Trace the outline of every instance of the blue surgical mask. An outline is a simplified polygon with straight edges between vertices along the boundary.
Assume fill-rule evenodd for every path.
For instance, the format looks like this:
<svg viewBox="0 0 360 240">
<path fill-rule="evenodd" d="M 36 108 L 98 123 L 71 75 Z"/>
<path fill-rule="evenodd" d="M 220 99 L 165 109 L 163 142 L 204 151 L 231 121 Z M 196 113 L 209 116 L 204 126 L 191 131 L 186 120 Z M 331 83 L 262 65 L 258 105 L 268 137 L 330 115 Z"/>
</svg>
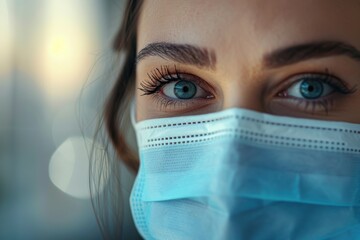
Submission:
<svg viewBox="0 0 360 240">
<path fill-rule="evenodd" d="M 140 157 L 140 168 L 131 195 L 131 207 L 134 220 L 138 230 L 145 239 L 247 239 L 280 239 L 360 239 L 360 125 L 345 123 L 275 116 L 242 109 L 234 108 L 214 113 L 199 115 L 146 120 L 133 124 L 136 131 Z"/>
</svg>

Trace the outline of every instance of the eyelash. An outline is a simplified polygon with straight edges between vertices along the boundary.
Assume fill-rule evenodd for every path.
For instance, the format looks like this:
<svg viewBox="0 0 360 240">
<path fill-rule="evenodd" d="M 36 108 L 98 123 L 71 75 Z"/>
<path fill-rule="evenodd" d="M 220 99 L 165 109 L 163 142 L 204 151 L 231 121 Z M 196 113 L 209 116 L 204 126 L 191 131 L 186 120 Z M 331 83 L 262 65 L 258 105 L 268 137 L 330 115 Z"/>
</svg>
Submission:
<svg viewBox="0 0 360 240">
<path fill-rule="evenodd" d="M 349 89 L 344 82 L 330 73 L 328 69 L 325 69 L 325 72 L 321 73 L 315 73 L 297 74 L 294 81 L 292 81 L 284 86 L 282 91 L 284 91 L 291 86 L 300 81 L 304 79 L 309 79 L 313 80 L 315 79 L 319 81 L 320 82 L 328 84 L 332 87 L 339 92 L 343 94 L 348 94 L 352 92 L 354 90 Z"/>
<path fill-rule="evenodd" d="M 168 83 L 174 81 L 183 80 L 175 65 L 174 64 L 174 69 L 173 73 L 169 70 L 169 66 L 161 66 L 160 68 L 156 68 L 149 73 L 147 75 L 149 79 L 149 81 L 144 81 L 140 83 L 141 88 L 137 88 L 145 93 L 141 94 L 144 95 L 150 95 L 159 92 L 162 87 Z M 197 81 L 195 83 L 199 85 L 201 85 L 201 83 Z"/>
<path fill-rule="evenodd" d="M 304 110 L 307 111 L 310 107 L 313 111 L 310 113 L 314 113 L 314 111 L 317 107 L 321 107 L 327 114 L 330 107 L 333 105 L 334 101 L 326 96 L 322 97 L 318 99 L 303 99 L 284 94 L 290 87 L 306 79 L 309 80 L 316 80 L 324 84 L 328 84 L 332 88 L 334 89 L 333 92 L 337 92 L 341 94 L 346 95 L 356 92 L 356 86 L 349 88 L 346 83 L 337 77 L 330 73 L 331 72 L 326 68 L 324 72 L 316 73 L 297 74 L 294 81 L 290 81 L 284 86 L 281 91 L 276 94 L 278 97 L 296 100 L 297 102 L 297 106 L 302 105 L 300 104 L 305 104 Z"/>
<path fill-rule="evenodd" d="M 170 66 L 164 65 L 159 68 L 154 68 L 151 72 L 147 74 L 148 79 L 140 83 L 141 88 L 137 88 L 143 92 L 142 96 L 143 95 L 151 95 L 154 99 L 161 109 L 166 110 L 170 107 L 174 109 L 185 109 L 194 103 L 194 99 L 181 100 L 183 99 L 174 99 L 164 96 L 160 92 L 163 87 L 164 86 L 169 83 L 181 80 L 184 80 L 192 82 L 203 89 L 205 92 L 209 93 L 209 96 L 205 98 L 197 98 L 196 100 L 197 102 L 202 100 L 206 103 L 208 103 L 208 100 L 215 97 L 207 90 L 211 88 L 206 82 L 193 75 L 185 73 L 180 73 L 177 69 L 175 64 L 173 70 L 170 70 Z"/>
<path fill-rule="evenodd" d="M 285 98 L 296 99 L 298 102 L 297 106 L 301 104 L 305 103 L 304 110 L 308 110 L 310 107 L 314 110 L 318 106 L 322 107 L 325 112 L 328 113 L 329 108 L 333 104 L 333 100 L 328 98 L 325 96 L 320 99 L 311 100 L 307 99 L 303 99 L 285 95 L 286 90 L 295 84 L 302 80 L 307 79 L 313 80 L 315 79 L 332 87 L 335 91 L 340 93 L 344 95 L 352 94 L 357 90 L 356 86 L 350 89 L 344 82 L 330 73 L 328 69 L 325 69 L 325 71 L 321 73 L 309 73 L 297 75 L 293 81 L 289 81 L 289 83 L 284 86 L 280 92 L 278 90 L 277 97 Z M 156 68 L 147 74 L 149 79 L 149 80 L 141 82 L 139 90 L 140 90 L 144 93 L 141 95 L 151 95 L 158 94 L 164 85 L 168 84 L 169 82 L 183 80 L 187 80 L 182 77 L 174 64 L 174 72 L 170 71 L 169 66 L 161 66 L 160 68 Z M 156 99 L 160 105 L 160 107 L 168 108 L 168 106 L 177 107 L 177 105 L 189 104 L 189 100 L 173 99 L 166 97 L 161 96 L 160 98 L 156 96 L 155 100 Z M 201 87 L 202 83 L 201 80 L 188 80 L 194 82 Z"/>
</svg>

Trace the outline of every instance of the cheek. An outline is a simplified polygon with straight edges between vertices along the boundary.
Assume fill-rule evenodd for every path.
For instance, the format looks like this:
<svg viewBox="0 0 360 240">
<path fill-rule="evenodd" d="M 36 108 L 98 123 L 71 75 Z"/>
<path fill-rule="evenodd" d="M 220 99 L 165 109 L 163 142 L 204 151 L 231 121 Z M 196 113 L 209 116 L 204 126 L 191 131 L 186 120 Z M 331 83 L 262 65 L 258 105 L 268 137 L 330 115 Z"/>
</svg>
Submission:
<svg viewBox="0 0 360 240">
<path fill-rule="evenodd" d="M 335 120 L 345 121 L 360 124 L 360 111 L 358 110 L 360 105 L 360 94 L 359 89 L 358 91 L 351 96 L 350 96 L 345 100 L 336 105 L 335 106 L 337 110 L 337 111 L 334 112 L 337 114 Z"/>
<path fill-rule="evenodd" d="M 351 123 L 360 124 L 360 111 L 355 111 L 360 105 L 360 94 L 355 94 L 357 95 L 348 96 L 344 98 L 335 100 L 331 100 L 328 107 L 329 111 L 326 112 L 323 108 L 323 106 L 316 107 L 309 104 L 310 108 L 316 109 L 320 108 L 316 114 L 311 112 L 307 113 L 300 110 L 306 103 L 298 103 L 292 104 L 288 102 L 275 100 L 269 102 L 267 107 L 269 112 L 273 114 L 287 116 L 303 118 L 307 118 L 332 121 L 342 121 Z"/>
</svg>

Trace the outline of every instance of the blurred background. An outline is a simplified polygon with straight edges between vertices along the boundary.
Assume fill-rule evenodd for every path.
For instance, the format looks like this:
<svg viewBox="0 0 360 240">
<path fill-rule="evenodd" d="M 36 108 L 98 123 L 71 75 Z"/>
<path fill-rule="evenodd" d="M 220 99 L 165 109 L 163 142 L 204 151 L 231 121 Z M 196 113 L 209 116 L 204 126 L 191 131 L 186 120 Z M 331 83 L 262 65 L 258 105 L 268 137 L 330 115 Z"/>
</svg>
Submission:
<svg viewBox="0 0 360 240">
<path fill-rule="evenodd" d="M 87 146 L 91 145 L 98 117 L 105 97 L 112 85 L 116 76 L 119 57 L 111 49 L 112 40 L 119 26 L 124 7 L 122 0 L 0 0 L 0 239 L 102 239 L 90 202 L 88 186 L 88 152 Z M 124 173 L 130 184 L 133 180 L 130 174 Z M 130 226 L 128 231 L 134 231 Z"/>
</svg>

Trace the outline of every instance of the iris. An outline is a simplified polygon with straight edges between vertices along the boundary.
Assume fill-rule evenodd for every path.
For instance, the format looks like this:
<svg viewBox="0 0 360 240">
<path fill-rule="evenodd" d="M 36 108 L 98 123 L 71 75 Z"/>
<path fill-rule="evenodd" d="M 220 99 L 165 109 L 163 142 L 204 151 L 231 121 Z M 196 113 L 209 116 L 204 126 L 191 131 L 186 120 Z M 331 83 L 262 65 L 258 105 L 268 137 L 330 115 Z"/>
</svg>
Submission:
<svg viewBox="0 0 360 240">
<path fill-rule="evenodd" d="M 324 91 L 324 89 L 323 85 L 320 81 L 314 80 L 305 80 L 301 83 L 300 88 L 300 92 L 303 97 L 307 99 L 315 99 L 321 97 Z"/>
<path fill-rule="evenodd" d="M 196 85 L 189 81 L 181 80 L 176 83 L 174 87 L 174 94 L 180 99 L 189 99 L 194 97 L 197 91 Z"/>
</svg>

